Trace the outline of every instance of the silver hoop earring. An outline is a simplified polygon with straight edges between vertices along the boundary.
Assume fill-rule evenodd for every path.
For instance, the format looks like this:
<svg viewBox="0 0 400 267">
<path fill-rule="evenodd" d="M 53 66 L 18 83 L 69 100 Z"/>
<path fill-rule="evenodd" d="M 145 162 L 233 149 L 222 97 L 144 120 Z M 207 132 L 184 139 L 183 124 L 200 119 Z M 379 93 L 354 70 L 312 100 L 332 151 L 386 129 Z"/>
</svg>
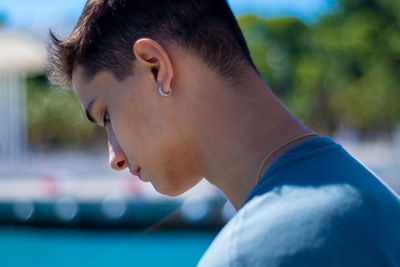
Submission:
<svg viewBox="0 0 400 267">
<path fill-rule="evenodd" d="M 159 93 L 163 96 L 170 96 L 172 93 L 172 88 L 170 88 L 170 90 L 166 93 L 164 93 L 163 89 L 163 85 L 162 87 L 161 83 L 158 89 Z"/>
</svg>

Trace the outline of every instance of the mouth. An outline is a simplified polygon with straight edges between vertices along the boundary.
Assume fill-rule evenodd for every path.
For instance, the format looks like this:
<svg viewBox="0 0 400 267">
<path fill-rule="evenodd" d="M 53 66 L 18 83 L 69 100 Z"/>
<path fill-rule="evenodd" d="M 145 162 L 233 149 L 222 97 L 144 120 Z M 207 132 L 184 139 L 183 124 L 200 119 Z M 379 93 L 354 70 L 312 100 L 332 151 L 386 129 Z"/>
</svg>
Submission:
<svg viewBox="0 0 400 267">
<path fill-rule="evenodd" d="M 142 180 L 141 175 L 141 167 L 135 165 L 135 167 L 134 165 L 131 169 L 130 167 L 130 172 L 135 176 L 136 176 L 140 179 Z"/>
</svg>

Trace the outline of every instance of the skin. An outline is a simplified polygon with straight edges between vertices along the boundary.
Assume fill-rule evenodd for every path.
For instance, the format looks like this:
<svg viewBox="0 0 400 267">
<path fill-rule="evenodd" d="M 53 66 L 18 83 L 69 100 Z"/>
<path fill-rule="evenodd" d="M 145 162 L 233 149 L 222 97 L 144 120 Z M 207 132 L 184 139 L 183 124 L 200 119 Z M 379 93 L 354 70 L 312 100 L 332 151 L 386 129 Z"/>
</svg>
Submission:
<svg viewBox="0 0 400 267">
<path fill-rule="evenodd" d="M 75 65 L 72 77 L 73 88 L 84 109 L 88 109 L 90 104 L 90 114 L 97 123 L 103 126 L 104 117 L 110 120 L 105 126 L 108 134 L 109 160 L 111 167 L 116 170 L 128 168 L 134 173 L 138 165 L 141 169 L 142 180 L 151 182 L 156 190 L 163 194 L 174 196 L 181 194 L 194 186 L 204 177 L 221 190 L 238 211 L 256 183 L 256 177 L 259 166 L 267 154 L 289 139 L 311 131 L 296 119 L 277 99 L 251 66 L 244 67 L 243 75 L 233 84 L 220 77 L 216 72 L 205 65 L 201 59 L 178 46 L 167 43 L 160 44 L 150 39 L 140 39 L 134 44 L 133 49 L 136 59 L 133 64 L 133 74 L 122 81 L 117 80 L 109 71 L 98 72 L 92 80 L 86 80 L 83 66 Z M 284 152 L 307 138 L 304 138 L 278 151 L 263 168 L 264 171 Z M 161 83 L 164 93 L 172 87 L 173 92 L 171 96 L 161 96 L 157 90 Z"/>
</svg>

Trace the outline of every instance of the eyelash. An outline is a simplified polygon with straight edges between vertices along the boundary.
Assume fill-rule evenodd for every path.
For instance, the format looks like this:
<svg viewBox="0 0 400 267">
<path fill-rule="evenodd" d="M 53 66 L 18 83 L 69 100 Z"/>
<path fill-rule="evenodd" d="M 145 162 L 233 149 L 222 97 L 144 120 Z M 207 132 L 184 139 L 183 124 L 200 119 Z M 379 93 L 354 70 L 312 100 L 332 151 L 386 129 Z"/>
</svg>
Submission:
<svg viewBox="0 0 400 267">
<path fill-rule="evenodd" d="M 107 125 L 108 122 L 109 124 L 110 120 L 109 115 L 107 111 L 106 111 L 103 118 L 103 124 L 105 128 Z"/>
</svg>

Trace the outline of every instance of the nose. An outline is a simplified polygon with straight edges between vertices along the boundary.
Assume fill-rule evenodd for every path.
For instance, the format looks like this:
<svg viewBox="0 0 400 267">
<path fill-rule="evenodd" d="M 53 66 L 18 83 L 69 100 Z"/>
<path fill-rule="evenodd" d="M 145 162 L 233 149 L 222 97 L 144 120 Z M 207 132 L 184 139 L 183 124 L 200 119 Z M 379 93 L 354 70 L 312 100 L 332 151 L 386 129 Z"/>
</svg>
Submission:
<svg viewBox="0 0 400 267">
<path fill-rule="evenodd" d="M 109 133 L 108 138 L 109 159 L 109 163 L 111 167 L 113 169 L 118 171 L 123 170 L 127 167 L 128 167 L 128 163 L 127 158 L 125 154 L 121 148 L 113 133 Z"/>
</svg>

